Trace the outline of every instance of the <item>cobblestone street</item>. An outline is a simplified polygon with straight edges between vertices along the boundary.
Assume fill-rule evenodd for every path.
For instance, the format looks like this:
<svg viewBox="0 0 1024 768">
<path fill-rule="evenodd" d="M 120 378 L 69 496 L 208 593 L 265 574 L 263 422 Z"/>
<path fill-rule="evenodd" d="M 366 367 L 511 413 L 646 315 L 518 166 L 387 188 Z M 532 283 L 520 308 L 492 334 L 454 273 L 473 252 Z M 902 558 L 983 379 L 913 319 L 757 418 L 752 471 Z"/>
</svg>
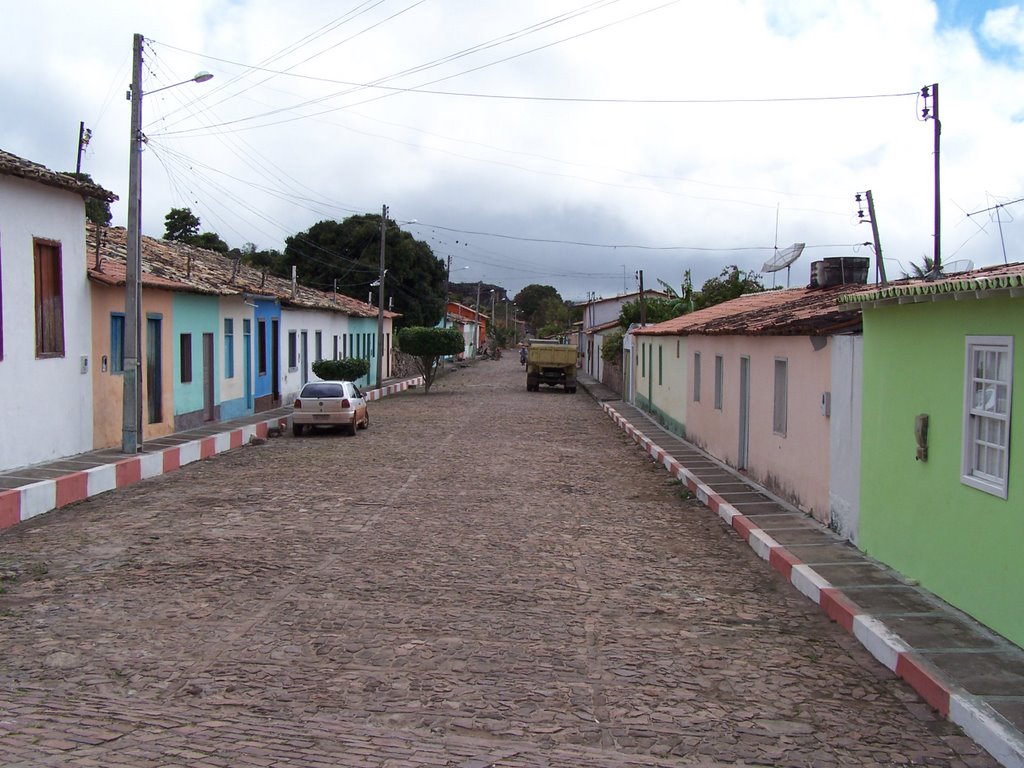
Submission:
<svg viewBox="0 0 1024 768">
<path fill-rule="evenodd" d="M 756 556 L 736 535 L 640 452 L 585 393 L 527 392 L 519 361 L 508 356 L 447 375 L 426 398 L 418 389 L 371 404 L 371 427 L 354 437 L 332 432 L 271 439 L 57 511 L 0 533 L 0 764 L 7 766 L 496 766 L 749 765 L 807 766 L 924 765 L 979 768 L 996 764 Z"/>
</svg>

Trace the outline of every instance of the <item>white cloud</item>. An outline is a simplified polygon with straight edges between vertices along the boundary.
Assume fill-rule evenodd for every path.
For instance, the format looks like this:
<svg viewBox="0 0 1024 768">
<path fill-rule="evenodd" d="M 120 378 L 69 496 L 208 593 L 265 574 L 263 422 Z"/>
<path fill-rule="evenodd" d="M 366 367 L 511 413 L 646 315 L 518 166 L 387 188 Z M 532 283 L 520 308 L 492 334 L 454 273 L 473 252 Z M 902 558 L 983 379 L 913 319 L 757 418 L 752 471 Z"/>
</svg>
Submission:
<svg viewBox="0 0 1024 768">
<path fill-rule="evenodd" d="M 990 10 L 986 13 L 981 27 L 981 31 L 987 41 L 996 46 L 1003 46 L 1015 48 L 1018 54 L 1024 51 L 1024 11 L 1018 4 Z"/>
<path fill-rule="evenodd" d="M 386 4 L 336 28 L 328 27 L 354 5 L 309 1 L 284 4 L 267 0 L 149 4 L 112 0 L 88 11 L 55 0 L 5 7 L 5 18 L 24 33 L 9 40 L 0 72 L 0 147 L 58 169 L 72 168 L 79 120 L 95 130 L 84 168 L 124 198 L 127 172 L 129 58 L 133 31 L 148 37 L 146 87 L 150 90 L 209 69 L 216 79 L 151 95 L 143 107 L 151 145 L 145 155 L 144 231 L 159 236 L 167 209 L 187 204 L 230 243 L 280 247 L 287 236 L 325 218 L 389 207 L 397 220 L 420 219 L 411 231 L 430 242 L 440 259 L 453 254 L 466 279 L 498 282 L 513 291 L 532 281 L 556 285 L 567 297 L 621 291 L 623 266 L 677 284 L 685 267 L 700 281 L 732 262 L 759 268 L 775 241 L 810 245 L 792 275 L 801 282 L 812 259 L 845 253 L 871 235 L 855 223 L 855 192 L 874 190 L 885 253 L 905 263 L 932 251 L 932 122 L 921 122 L 916 96 L 852 100 L 663 104 L 551 102 L 357 90 L 335 83 L 244 70 L 237 62 L 361 84 L 436 60 L 583 6 L 583 0 L 521 0 L 513 4 L 439 0 Z M 944 254 L 987 264 L 1003 258 L 998 232 L 982 215 L 983 233 L 962 214 L 985 206 L 991 195 L 1021 196 L 1014 151 L 1024 139 L 1015 94 L 1024 91 L 1021 67 L 987 59 L 970 31 L 945 18 L 928 0 L 824 0 L 797 4 L 780 0 L 683 1 L 643 14 L 665 0 L 624 0 L 596 5 L 579 17 L 388 82 L 405 89 L 457 74 L 425 88 L 478 94 L 619 99 L 750 99 L 915 93 L 925 84 L 941 83 Z M 427 224 L 469 231 L 603 244 L 716 248 L 767 247 L 769 251 L 676 251 L 544 244 L 449 232 Z M 1020 6 L 989 11 L 981 31 L 987 41 L 1021 47 Z M 1010 257 L 1019 260 L 1024 231 L 1003 221 Z M 273 109 L 281 113 L 254 121 L 231 122 Z M 115 223 L 124 222 L 124 203 L 115 209 Z"/>
</svg>

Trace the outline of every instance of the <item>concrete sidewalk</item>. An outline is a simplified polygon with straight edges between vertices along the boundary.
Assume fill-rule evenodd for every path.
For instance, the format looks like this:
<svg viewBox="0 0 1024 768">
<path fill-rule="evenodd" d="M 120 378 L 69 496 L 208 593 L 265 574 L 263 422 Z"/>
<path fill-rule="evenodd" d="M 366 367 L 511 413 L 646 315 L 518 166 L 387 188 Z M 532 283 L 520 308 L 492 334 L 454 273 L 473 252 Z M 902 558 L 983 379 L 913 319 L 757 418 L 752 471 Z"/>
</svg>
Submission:
<svg viewBox="0 0 1024 768">
<path fill-rule="evenodd" d="M 652 457 L 738 533 L 757 554 L 862 643 L 875 658 L 910 685 L 929 704 L 958 726 L 1007 767 L 1024 768 L 1024 651 L 889 568 L 868 557 L 821 524 L 654 422 L 645 412 L 621 400 L 620 396 L 588 375 L 580 375 L 577 382 L 600 403 L 604 411 Z"/>
<path fill-rule="evenodd" d="M 41 464 L 0 473 L 0 530 L 52 510 L 99 494 L 172 471 L 187 464 L 248 445 L 253 439 L 266 439 L 271 430 L 286 428 L 292 407 L 287 406 L 223 422 L 213 422 L 198 428 L 146 441 L 137 455 L 128 455 L 115 448 L 92 451 Z M 374 401 L 422 384 L 422 376 L 387 383 L 383 387 L 366 391 L 367 400 Z"/>
</svg>

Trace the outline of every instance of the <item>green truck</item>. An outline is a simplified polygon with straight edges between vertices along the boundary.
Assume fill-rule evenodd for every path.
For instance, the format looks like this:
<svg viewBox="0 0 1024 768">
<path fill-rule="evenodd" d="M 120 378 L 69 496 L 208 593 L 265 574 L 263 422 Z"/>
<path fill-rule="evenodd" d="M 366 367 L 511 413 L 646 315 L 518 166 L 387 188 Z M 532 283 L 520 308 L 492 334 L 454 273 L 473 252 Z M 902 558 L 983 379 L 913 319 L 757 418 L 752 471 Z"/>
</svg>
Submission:
<svg viewBox="0 0 1024 768">
<path fill-rule="evenodd" d="M 531 339 L 528 346 L 526 363 L 528 391 L 538 391 L 541 384 L 552 386 L 563 386 L 567 393 L 576 393 L 576 377 L 577 351 L 574 346 L 546 340 Z"/>
</svg>

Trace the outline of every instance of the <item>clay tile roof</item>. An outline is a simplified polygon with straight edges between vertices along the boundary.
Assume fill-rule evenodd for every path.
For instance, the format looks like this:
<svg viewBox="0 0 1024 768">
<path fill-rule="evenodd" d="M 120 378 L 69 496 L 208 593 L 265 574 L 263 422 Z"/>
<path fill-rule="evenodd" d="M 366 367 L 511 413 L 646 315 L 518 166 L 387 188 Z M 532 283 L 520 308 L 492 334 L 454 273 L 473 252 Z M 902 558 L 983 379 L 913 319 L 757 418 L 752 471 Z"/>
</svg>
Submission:
<svg viewBox="0 0 1024 768">
<path fill-rule="evenodd" d="M 813 336 L 859 331 L 861 327 L 860 307 L 839 305 L 839 298 L 862 289 L 864 285 L 838 286 L 826 289 L 795 288 L 747 294 L 723 303 L 634 331 L 638 335 L 808 335 Z"/>
<path fill-rule="evenodd" d="M 1024 286 L 1024 263 L 993 266 L 944 276 L 934 280 L 916 279 L 907 279 L 890 282 L 885 286 L 875 286 L 870 289 L 844 296 L 842 301 L 848 304 L 871 302 L 897 302 L 902 299 L 911 301 L 924 300 L 945 294 L 972 293 L 983 291 L 996 291 L 1009 289 L 1018 295 Z"/>
<path fill-rule="evenodd" d="M 41 165 L 19 157 L 0 149 L 0 175 L 5 175 L 21 178 L 79 194 L 84 198 L 97 198 L 111 202 L 115 201 L 119 198 L 113 193 L 96 184 L 75 179 L 73 174 L 55 172 Z"/>
<path fill-rule="evenodd" d="M 377 308 L 348 296 L 321 291 L 299 284 L 293 297 L 291 281 L 264 273 L 223 254 L 177 242 L 160 240 L 143 236 L 141 240 L 142 254 L 142 285 L 146 287 L 222 296 L 243 295 L 272 297 L 287 305 L 303 308 L 331 310 L 358 317 L 378 317 Z M 127 232 L 123 227 L 98 227 L 89 223 L 87 227 L 87 244 L 88 274 L 90 279 L 110 285 L 124 285 Z M 401 316 L 397 313 L 385 311 L 385 316 L 392 318 Z"/>
</svg>

